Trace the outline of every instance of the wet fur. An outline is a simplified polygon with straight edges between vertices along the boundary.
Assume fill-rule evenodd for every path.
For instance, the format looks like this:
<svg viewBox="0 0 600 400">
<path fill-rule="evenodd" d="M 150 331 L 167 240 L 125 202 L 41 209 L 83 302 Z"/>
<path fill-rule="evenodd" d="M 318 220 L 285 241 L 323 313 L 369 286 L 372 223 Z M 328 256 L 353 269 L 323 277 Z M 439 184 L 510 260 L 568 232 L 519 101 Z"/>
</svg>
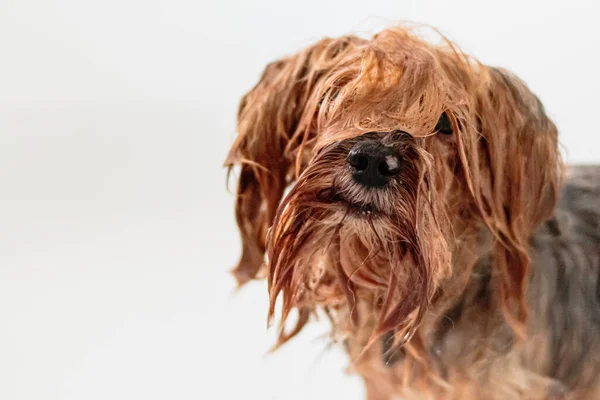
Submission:
<svg viewBox="0 0 600 400">
<path fill-rule="evenodd" d="M 565 180 L 556 130 L 540 102 L 519 79 L 507 71 L 483 65 L 443 38 L 435 45 L 420 38 L 416 28 L 398 27 L 385 30 L 369 40 L 351 36 L 325 40 L 268 66 L 258 84 L 241 100 L 237 137 L 226 165 L 241 165 L 236 211 L 243 244 L 241 260 L 234 272 L 240 284 L 257 277 L 267 277 L 271 304 L 268 318 L 274 319 L 276 299 L 282 298 L 279 345 L 296 335 L 315 313 L 325 313 L 331 320 L 333 337 L 345 342 L 354 369 L 364 377 L 369 398 L 504 399 L 597 398 L 599 381 L 599 325 L 600 171 L 593 168 L 570 169 Z M 350 149 L 358 141 L 375 141 L 395 148 L 402 157 L 402 172 L 383 190 L 365 189 L 354 182 L 345 160 Z M 447 136 L 435 131 L 436 122 L 445 112 L 454 132 Z M 299 314 L 294 326 L 285 330 L 285 323 L 293 309 Z"/>
</svg>

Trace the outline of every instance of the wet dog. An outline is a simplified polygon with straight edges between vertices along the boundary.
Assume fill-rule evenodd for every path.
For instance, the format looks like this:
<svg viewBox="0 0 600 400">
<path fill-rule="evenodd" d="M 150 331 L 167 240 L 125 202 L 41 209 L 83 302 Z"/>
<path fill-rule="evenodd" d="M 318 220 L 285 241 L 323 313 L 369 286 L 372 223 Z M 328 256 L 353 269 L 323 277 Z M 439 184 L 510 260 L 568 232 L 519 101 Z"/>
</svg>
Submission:
<svg viewBox="0 0 600 400">
<path fill-rule="evenodd" d="M 331 318 L 333 337 L 344 342 L 355 370 L 364 377 L 369 399 L 497 399 L 600 398 L 600 167 L 564 167 L 559 154 L 557 129 L 546 114 L 543 105 L 521 80 L 506 70 L 485 66 L 442 37 L 439 43 L 426 42 L 413 28 L 393 27 L 367 39 L 351 36 L 324 40 L 267 66 L 257 85 L 242 99 L 238 117 L 238 136 L 227 159 L 227 166 L 241 165 L 235 210 L 243 244 L 242 258 L 234 272 L 240 285 L 253 278 L 267 277 L 270 299 L 269 319 L 275 317 L 275 300 L 282 298 L 280 345 L 295 335 L 318 312 Z M 295 325 L 284 328 L 290 312 L 297 313 Z"/>
</svg>

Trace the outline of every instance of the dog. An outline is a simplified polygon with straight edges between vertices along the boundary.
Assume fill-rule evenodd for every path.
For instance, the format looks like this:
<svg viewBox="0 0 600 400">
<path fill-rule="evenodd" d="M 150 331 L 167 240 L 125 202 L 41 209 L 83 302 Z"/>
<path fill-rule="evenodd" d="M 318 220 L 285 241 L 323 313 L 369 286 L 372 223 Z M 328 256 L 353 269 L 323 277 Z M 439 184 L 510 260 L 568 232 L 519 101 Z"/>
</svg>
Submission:
<svg viewBox="0 0 600 400">
<path fill-rule="evenodd" d="M 323 39 L 303 50 L 267 65 L 258 83 L 240 101 L 237 136 L 225 163 L 227 167 L 240 166 L 235 209 L 242 242 L 242 256 L 233 272 L 239 284 L 266 277 L 270 299 L 269 320 L 279 319 L 279 346 L 295 336 L 312 318 L 325 316 L 331 320 L 332 338 L 344 345 L 350 357 L 352 370 L 364 378 L 368 400 L 409 399 L 600 399 L 600 166 L 565 166 L 560 155 L 557 130 L 540 101 L 519 78 L 507 70 L 484 65 L 440 34 L 437 40 L 426 40 L 418 26 L 395 26 L 366 39 L 352 35 Z M 281 297 L 281 312 L 274 306 Z"/>
</svg>

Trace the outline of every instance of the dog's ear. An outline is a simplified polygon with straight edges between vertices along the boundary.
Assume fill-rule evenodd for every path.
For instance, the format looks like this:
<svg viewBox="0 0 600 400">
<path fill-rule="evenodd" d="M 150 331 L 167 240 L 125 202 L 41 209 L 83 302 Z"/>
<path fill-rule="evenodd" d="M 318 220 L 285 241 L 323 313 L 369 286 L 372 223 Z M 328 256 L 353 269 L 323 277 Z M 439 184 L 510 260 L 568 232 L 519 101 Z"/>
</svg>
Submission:
<svg viewBox="0 0 600 400">
<path fill-rule="evenodd" d="M 525 295 L 529 263 L 529 240 L 535 229 L 553 214 L 561 184 L 563 167 L 558 146 L 557 129 L 545 112 L 543 105 L 521 80 L 506 71 L 488 67 L 486 84 L 479 88 L 476 104 L 480 135 L 473 144 L 477 158 L 472 178 L 481 213 L 494 234 L 496 239 L 494 258 L 501 282 L 498 286 L 501 304 L 506 318 L 519 336 L 523 334 L 521 330 L 527 317 L 527 309 Z"/>
<path fill-rule="evenodd" d="M 309 144 L 315 133 L 314 121 L 319 105 L 318 91 L 323 77 L 359 39 L 351 36 L 338 39 L 325 39 L 294 55 L 269 64 L 256 85 L 241 101 L 238 114 L 238 135 L 224 164 L 230 168 L 237 164 L 241 165 L 236 204 L 236 217 L 242 240 L 242 255 L 239 263 L 233 272 L 240 285 L 256 277 L 263 264 L 267 231 L 271 225 L 285 188 L 290 185 L 301 170 L 307 156 Z"/>
</svg>

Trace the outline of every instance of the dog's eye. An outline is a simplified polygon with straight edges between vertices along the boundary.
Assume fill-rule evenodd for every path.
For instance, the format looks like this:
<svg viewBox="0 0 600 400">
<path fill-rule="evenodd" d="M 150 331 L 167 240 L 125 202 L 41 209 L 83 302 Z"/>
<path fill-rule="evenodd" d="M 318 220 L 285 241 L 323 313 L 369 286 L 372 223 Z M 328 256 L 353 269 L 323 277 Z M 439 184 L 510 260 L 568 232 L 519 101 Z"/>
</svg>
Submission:
<svg viewBox="0 0 600 400">
<path fill-rule="evenodd" d="M 451 135 L 453 132 L 451 122 L 446 113 L 444 112 L 440 117 L 435 127 L 435 131 L 442 134 L 447 135 Z"/>
</svg>

